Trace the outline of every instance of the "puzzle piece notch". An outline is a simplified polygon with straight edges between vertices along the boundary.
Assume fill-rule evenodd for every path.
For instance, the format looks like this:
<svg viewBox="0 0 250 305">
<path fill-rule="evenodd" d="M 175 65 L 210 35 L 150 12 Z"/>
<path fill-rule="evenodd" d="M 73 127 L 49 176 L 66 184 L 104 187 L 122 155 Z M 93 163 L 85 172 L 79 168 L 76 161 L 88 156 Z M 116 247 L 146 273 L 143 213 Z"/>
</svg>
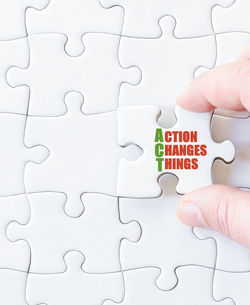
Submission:
<svg viewBox="0 0 250 305">
<path fill-rule="evenodd" d="M 217 304 L 213 297 L 212 292 L 213 270 L 198 266 L 182 266 L 176 270 L 179 280 L 179 282 L 175 289 L 168 291 L 163 291 L 157 288 L 155 284 L 155 280 L 159 274 L 160 270 L 156 268 L 151 267 L 126 271 L 124 273 L 126 291 L 124 300 L 120 304 L 124 305 L 145 304 L 155 304 L 159 305 L 172 304 L 201 305 L 199 304 L 208 305 L 213 305 Z M 225 305 L 234 305 L 233 301 L 229 299 L 225 299 L 218 304 Z M 112 301 L 108 301 L 103 304 L 106 305 L 114 305 Z"/>
<path fill-rule="evenodd" d="M 13 269 L 22 271 L 27 272 L 29 267 L 30 261 L 30 249 L 26 241 L 21 240 L 17 243 L 13 243 L 7 238 L 6 233 L 6 229 L 10 222 L 14 221 L 21 224 L 26 224 L 29 220 L 30 214 L 30 210 L 29 203 L 25 194 L 17 195 L 5 197 L 0 197 L 0 242 L 1 246 L 0 259 L 0 268 L 9 269 Z"/>
<path fill-rule="evenodd" d="M 150 39 L 149 38 L 141 39 L 126 37 L 122 37 L 119 52 L 119 57 L 120 61 L 123 66 L 138 66 L 142 73 L 142 78 L 140 83 L 134 87 L 127 84 L 122 84 L 120 94 L 120 99 L 119 106 L 149 105 L 156 104 L 161 107 L 162 115 L 159 122 L 166 127 L 173 126 L 175 122 L 174 109 L 176 105 L 176 98 L 180 91 L 192 80 L 195 69 L 200 65 L 204 65 L 212 68 L 214 64 L 216 52 L 216 47 L 215 40 L 213 36 L 195 38 L 191 39 L 177 39 L 173 34 L 176 23 L 173 17 L 168 16 L 163 18 L 159 22 L 162 32 L 161 37 Z M 166 84 L 171 84 L 171 86 L 166 86 Z"/>
<path fill-rule="evenodd" d="M 133 197 L 138 198 L 153 197 L 157 197 L 161 195 L 161 189 L 157 182 L 160 176 L 165 173 L 171 173 L 179 177 L 179 181 L 177 188 L 177 192 L 181 194 L 185 193 L 197 188 L 212 184 L 211 175 L 211 168 L 213 163 L 216 158 L 223 158 L 226 162 L 230 162 L 234 159 L 235 151 L 233 144 L 229 141 L 225 141 L 222 143 L 217 143 L 212 140 L 210 132 L 210 122 L 212 113 L 193 113 L 183 109 L 178 106 L 176 108 L 177 124 L 170 129 L 163 130 L 164 133 L 166 130 L 173 131 L 197 131 L 198 144 L 206 145 L 207 154 L 203 160 L 201 156 L 197 156 L 199 166 L 196 170 L 172 169 L 158 172 L 158 169 L 155 154 L 155 133 L 158 127 L 157 119 L 160 114 L 159 108 L 155 106 L 135 106 L 133 107 L 120 107 L 118 111 L 118 126 L 119 142 L 121 146 L 126 146 L 132 143 L 136 144 L 142 148 L 144 152 L 140 158 L 132 162 L 124 159 L 120 159 L 118 181 L 118 194 L 122 197 Z"/>
<path fill-rule="evenodd" d="M 0 113 L 8 113 L 25 114 L 27 113 L 27 109 L 29 97 L 29 91 L 27 87 L 13 88 L 8 84 L 6 80 L 6 76 L 8 69 L 12 66 L 19 66 L 25 68 L 28 63 L 29 55 L 29 48 L 27 38 L 20 39 L 8 41 L 0 41 Z"/>
<path fill-rule="evenodd" d="M 188 2 L 184 2 L 181 0 L 160 0 L 153 2 L 149 0 L 141 0 L 137 1 L 129 0 L 99 0 L 104 7 L 109 8 L 119 5 L 124 8 L 125 13 L 123 30 L 122 33 L 124 36 L 128 36 L 140 38 L 155 38 L 160 36 L 161 32 L 159 26 L 159 20 L 164 16 L 169 15 L 174 17 L 177 21 L 177 25 L 174 33 L 176 37 L 182 38 L 199 37 L 213 34 L 213 31 L 211 19 L 211 11 L 214 5 L 216 4 L 227 7 L 234 3 L 234 0 L 208 0 L 201 2 L 198 0 L 192 0 Z M 194 11 L 193 8 L 197 8 Z"/>
<path fill-rule="evenodd" d="M 70 57 L 65 53 L 64 48 L 67 39 L 65 35 L 61 34 L 45 34 L 29 36 L 30 52 L 30 61 L 29 66 L 25 69 L 12 68 L 8 71 L 7 78 L 9 83 L 14 87 L 26 85 L 30 88 L 30 96 L 29 115 L 36 116 L 57 116 L 65 113 L 64 99 L 66 94 L 71 91 L 77 91 L 84 96 L 84 112 L 87 114 L 101 113 L 116 110 L 118 106 L 118 98 L 121 84 L 125 82 L 135 86 L 141 80 L 141 74 L 138 68 L 132 67 L 122 68 L 120 64 L 117 56 L 120 37 L 117 35 L 111 35 L 103 33 L 89 33 L 83 36 L 83 42 L 85 46 L 85 51 L 81 56 L 75 57 Z"/>
<path fill-rule="evenodd" d="M 12 40 L 20 38 L 27 36 L 25 21 L 26 10 L 31 7 L 41 10 L 47 6 L 50 0 L 2 0 L 0 4 L 0 41 L 7 40 Z"/>
<path fill-rule="evenodd" d="M 140 239 L 137 243 L 130 243 L 125 240 L 121 242 L 121 247 L 120 251 L 122 270 L 127 270 L 152 266 L 157 267 L 162 271 L 156 281 L 158 288 L 165 290 L 169 290 L 176 286 L 178 280 L 176 277 L 175 270 L 178 266 L 187 264 L 207 266 L 207 267 L 214 268 L 216 260 L 216 246 L 214 240 L 210 239 L 205 241 L 198 240 L 193 233 L 191 228 L 184 225 L 180 222 L 176 214 L 176 206 L 181 196 L 176 194 L 176 178 L 171 175 L 165 175 L 160 178 L 160 183 L 163 193 L 161 197 L 153 199 L 143 199 L 121 198 L 119 202 L 120 208 L 121 221 L 127 222 L 136 219 L 140 224 L 142 231 L 142 235 Z"/>
<path fill-rule="evenodd" d="M 104 9 L 100 4 L 98 0 L 85 0 L 84 2 L 80 0 L 72 0 L 69 2 L 66 0 L 52 0 L 46 9 L 41 12 L 33 11 L 28 11 L 26 17 L 27 27 L 29 34 L 52 33 L 64 33 L 67 37 L 67 41 L 65 47 L 66 52 L 71 56 L 78 56 L 82 53 L 84 48 L 81 40 L 84 34 L 89 33 L 107 33 L 120 35 L 123 21 L 123 11 L 119 6 L 108 9 Z"/>
<path fill-rule="evenodd" d="M 27 162 L 34 162 L 39 163 L 43 161 L 48 155 L 48 150 L 41 146 L 34 146 L 26 147 L 23 142 L 25 129 L 26 116 L 22 115 L 0 113 L 0 140 L 2 144 L 1 146 L 0 159 L 0 166 L 1 170 L 0 177 L 0 183 L 1 187 L 0 196 L 9 196 L 9 195 L 25 193 L 24 176 L 25 166 Z"/>
<path fill-rule="evenodd" d="M 62 193 L 36 193 L 28 195 L 31 207 L 31 216 L 30 220 L 27 224 L 23 225 L 12 223 L 8 226 L 7 235 L 13 241 L 26 239 L 29 244 L 32 254 L 30 268 L 30 272 L 35 273 L 55 273 L 62 272 L 65 268 L 63 260 L 64 254 L 71 250 L 75 250 L 79 251 L 85 255 L 86 259 L 84 266 L 85 272 L 104 273 L 115 272 L 120 271 L 120 264 L 119 253 L 120 243 L 122 239 L 129 239 L 135 242 L 139 239 L 141 233 L 139 224 L 134 221 L 129 223 L 121 223 L 119 218 L 117 198 L 99 194 L 84 194 L 83 198 L 85 209 L 84 213 L 78 218 L 73 218 L 66 215 L 64 211 L 66 196 Z"/>
<path fill-rule="evenodd" d="M 214 183 L 225 184 L 230 185 L 235 187 L 246 188 L 250 188 L 250 182 L 249 169 L 250 171 L 249 160 L 250 156 L 249 151 L 249 142 L 250 144 L 248 133 L 245 131 L 250 129 L 250 118 L 242 119 L 225 117 L 214 115 L 212 121 L 211 129 L 214 137 L 216 141 L 222 141 L 226 139 L 230 139 L 235 145 L 236 149 L 236 154 L 234 162 L 231 164 L 225 164 L 218 160 L 214 163 L 213 170 L 213 179 Z"/>
<path fill-rule="evenodd" d="M 28 304 L 33 305 L 41 304 L 42 303 L 58 305 L 66 305 L 70 304 L 81 305 L 86 303 L 91 305 L 102 304 L 104 300 L 111 299 L 117 302 L 121 302 L 124 292 L 124 287 L 121 273 L 101 274 L 92 274 L 84 272 L 81 267 L 84 262 L 84 258 L 81 253 L 74 251 L 70 251 L 65 256 L 65 261 L 67 268 L 64 273 L 52 274 L 28 274 L 27 287 L 26 293 Z"/>
<path fill-rule="evenodd" d="M 27 192 L 43 192 L 44 190 L 54 192 L 64 192 L 67 196 L 66 213 L 71 216 L 76 217 L 81 215 L 83 211 L 83 207 L 80 198 L 84 192 L 92 193 L 101 193 L 113 196 L 117 196 L 117 180 L 119 161 L 122 157 L 137 157 L 132 153 L 138 151 L 135 146 L 124 149 L 118 144 L 117 125 L 117 112 L 110 112 L 102 114 L 92 115 L 85 115 L 80 111 L 83 98 L 79 93 L 71 92 L 66 95 L 66 103 L 69 109 L 63 116 L 51 117 L 28 117 L 27 122 L 25 143 L 30 146 L 43 145 L 51 152 L 46 161 L 39 165 L 27 164 L 25 172 L 25 183 Z"/>
</svg>

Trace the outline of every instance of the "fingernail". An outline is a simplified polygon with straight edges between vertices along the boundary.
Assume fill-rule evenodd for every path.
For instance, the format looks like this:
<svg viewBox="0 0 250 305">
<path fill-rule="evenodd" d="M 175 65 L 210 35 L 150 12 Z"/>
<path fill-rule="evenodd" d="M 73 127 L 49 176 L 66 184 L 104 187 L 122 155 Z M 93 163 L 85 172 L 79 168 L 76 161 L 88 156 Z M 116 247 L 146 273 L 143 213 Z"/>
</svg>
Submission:
<svg viewBox="0 0 250 305">
<path fill-rule="evenodd" d="M 177 210 L 178 214 L 179 217 L 182 222 L 190 226 L 202 227 L 206 228 L 207 226 L 205 221 L 198 207 L 192 204 L 186 203 L 180 203 Z"/>
</svg>

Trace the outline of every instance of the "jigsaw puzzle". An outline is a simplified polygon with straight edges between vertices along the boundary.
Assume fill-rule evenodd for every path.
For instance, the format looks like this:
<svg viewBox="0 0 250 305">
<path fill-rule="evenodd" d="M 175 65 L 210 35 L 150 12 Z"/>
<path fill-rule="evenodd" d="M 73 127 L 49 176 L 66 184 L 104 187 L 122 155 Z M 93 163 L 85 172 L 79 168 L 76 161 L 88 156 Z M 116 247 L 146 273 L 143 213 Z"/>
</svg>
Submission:
<svg viewBox="0 0 250 305">
<path fill-rule="evenodd" d="M 179 180 L 177 187 L 177 192 L 182 194 L 213 183 L 210 176 L 212 164 L 216 158 L 221 158 L 230 163 L 234 158 L 234 147 L 231 142 L 215 143 L 210 135 L 210 123 L 212 113 L 202 113 L 198 115 L 183 109 L 177 106 L 175 110 L 177 122 L 171 129 L 161 129 L 157 122 L 157 118 L 160 114 L 159 108 L 155 106 L 132 106 L 130 107 L 120 107 L 118 111 L 118 123 L 119 143 L 123 146 L 127 146 L 131 143 L 139 145 L 143 150 L 143 155 L 135 161 L 125 160 L 120 161 L 118 180 L 118 195 L 125 197 L 158 197 L 161 193 L 161 189 L 157 181 L 160 176 L 166 173 L 170 173 L 178 176 Z M 136 119 L 139 117 L 139 125 Z"/>
<path fill-rule="evenodd" d="M 249 0 L 70 0 L 2 0 L 0 4 L 0 141 L 0 305 L 83 305 L 142 305 L 162 304 L 211 305 L 245 305 L 250 303 L 250 250 L 212 231 L 187 227 L 177 219 L 176 206 L 182 194 L 199 187 L 219 182 L 242 188 L 250 189 L 249 134 L 250 120 L 248 112 L 235 113 L 218 110 L 214 113 L 193 113 L 176 106 L 176 96 L 193 78 L 213 67 L 234 61 L 242 50 L 250 41 Z"/>
</svg>

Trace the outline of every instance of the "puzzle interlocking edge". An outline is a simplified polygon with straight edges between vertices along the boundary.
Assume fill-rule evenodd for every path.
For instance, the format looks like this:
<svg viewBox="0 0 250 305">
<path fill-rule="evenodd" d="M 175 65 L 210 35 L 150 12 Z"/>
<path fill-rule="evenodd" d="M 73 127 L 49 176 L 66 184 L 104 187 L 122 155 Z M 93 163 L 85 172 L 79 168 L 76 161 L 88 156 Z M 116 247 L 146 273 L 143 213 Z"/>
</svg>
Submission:
<svg viewBox="0 0 250 305">
<path fill-rule="evenodd" d="M 10 173 L 6 170 L 0 176 L 1 185 L 5 186 L 0 198 L 1 211 L 6 212 L 6 216 L 2 213 L 2 234 L 0 242 L 5 243 L 6 252 L 0 262 L 0 305 L 39 304 L 43 302 L 49 305 L 74 303 L 81 304 L 85 301 L 90 304 L 109 304 L 120 303 L 129 305 L 136 304 L 164 304 L 168 302 L 175 303 L 200 304 L 202 298 L 203 304 L 214 304 L 218 301 L 225 304 L 234 304 L 230 297 L 239 305 L 244 304 L 250 299 L 247 287 L 250 269 L 249 265 L 250 255 L 249 251 L 221 236 L 195 229 L 195 236 L 189 229 L 177 222 L 174 217 L 174 205 L 168 206 L 168 199 L 176 203 L 178 196 L 174 190 L 176 179 L 170 176 L 164 176 L 159 180 L 163 191 L 161 197 L 152 199 L 116 198 L 120 194 L 110 182 L 115 180 L 117 169 L 109 170 L 115 163 L 106 163 L 103 172 L 106 176 L 100 176 L 100 182 L 90 183 L 86 189 L 78 188 L 72 197 L 65 189 L 68 185 L 70 190 L 75 177 L 73 172 L 64 185 L 50 188 L 51 182 L 41 186 L 41 182 L 51 178 L 52 184 L 57 182 L 50 172 L 44 173 L 45 177 L 39 177 L 41 173 L 30 175 L 30 170 L 35 168 L 40 169 L 55 156 L 53 149 L 55 125 L 48 131 L 48 122 L 58 122 L 69 115 L 69 123 L 73 123 L 70 133 L 64 121 L 58 125 L 58 134 L 61 141 L 58 145 L 58 152 L 63 152 L 61 161 L 55 167 L 61 179 L 63 179 L 62 165 L 66 164 L 70 155 L 75 163 L 73 169 L 79 173 L 79 161 L 73 150 L 69 152 L 63 144 L 63 137 L 75 135 L 72 142 L 76 147 L 80 140 L 79 125 L 84 130 L 82 123 L 74 124 L 84 118 L 90 120 L 98 118 L 106 123 L 91 126 L 91 130 L 97 133 L 93 138 L 98 138 L 98 131 L 102 131 L 103 135 L 98 143 L 103 148 L 95 156 L 90 149 L 88 158 L 100 156 L 107 148 L 105 162 L 109 159 L 108 152 L 115 152 L 118 161 L 122 154 L 117 146 L 109 151 L 105 138 L 105 128 L 114 135 L 111 140 L 118 139 L 118 134 L 113 130 L 117 124 L 116 111 L 119 106 L 126 106 L 126 97 L 130 99 L 131 106 L 150 103 L 150 99 L 146 100 L 151 93 L 151 99 L 156 95 L 159 100 L 158 104 L 163 112 L 160 123 L 169 127 L 174 121 L 173 102 L 168 104 L 167 110 L 163 108 L 165 99 L 172 101 L 180 89 L 191 80 L 200 65 L 209 68 L 236 58 L 236 51 L 230 52 L 235 43 L 234 35 L 238 40 L 238 45 L 244 45 L 249 39 L 249 26 L 242 17 L 234 22 L 240 26 L 233 28 L 218 21 L 227 11 L 231 13 L 242 5 L 240 12 L 245 13 L 250 6 L 247 0 L 228 0 L 206 1 L 206 9 L 196 0 L 184 5 L 181 1 L 169 1 L 170 10 L 162 10 L 165 5 L 164 0 L 153 6 L 154 11 L 148 10 L 150 18 L 157 9 L 159 14 L 155 19 L 153 33 L 139 36 L 128 31 L 140 28 L 138 22 L 132 22 L 129 30 L 127 30 L 128 22 L 126 18 L 130 11 L 125 9 L 135 1 L 126 0 L 120 7 L 118 0 L 101 0 L 102 7 L 97 0 L 91 2 L 86 0 L 83 5 L 89 10 L 98 8 L 98 18 L 94 18 L 95 22 L 104 21 L 92 28 L 87 28 L 92 16 L 86 9 L 85 19 L 79 19 L 81 1 L 71 1 L 72 9 L 66 1 L 51 0 L 35 1 L 27 0 L 22 7 L 22 12 L 25 17 L 25 21 L 18 35 L 13 35 L 6 30 L 8 26 L 3 26 L 0 35 L 0 54 L 4 45 L 10 45 L 0 58 L 5 59 L 0 64 L 1 73 L 0 96 L 0 120 L 3 127 L 0 136 L 6 147 L 12 147 L 13 158 L 9 153 L 10 149 L 4 153 L 1 168 L 13 167 Z M 95 250 L 88 251 L 68 238 L 73 246 L 62 254 L 60 268 L 52 269 L 33 270 L 32 247 L 19 233 L 20 229 L 28 226 L 32 220 L 34 200 L 37 196 L 48 200 L 57 195 L 60 197 L 61 213 L 68 221 L 74 223 L 87 215 L 90 198 L 94 199 L 95 203 L 108 202 L 112 211 L 104 220 L 101 216 L 109 212 L 102 207 L 96 209 L 104 213 L 99 216 L 94 211 L 86 230 L 86 235 L 100 225 L 104 227 L 96 231 L 95 242 L 100 238 L 105 246 L 104 236 L 110 237 L 107 242 L 107 248 L 114 257 L 109 263 L 100 261 L 103 252 L 88 236 L 88 241 Z M 58 53 L 52 54 L 59 63 L 54 67 L 52 57 L 45 72 L 39 67 L 39 63 L 44 61 L 45 57 L 34 57 L 36 71 L 31 78 L 20 81 L 17 76 L 25 73 L 31 68 L 32 46 L 35 39 L 39 43 L 42 36 L 50 39 L 46 44 L 36 46 L 37 50 L 50 51 L 47 55 L 51 53 L 53 43 L 60 38 L 60 49 L 65 58 L 70 62 L 63 71 L 57 71 L 60 63 Z M 213 134 L 220 139 L 232 139 L 244 152 L 249 154 L 246 147 L 237 142 L 233 127 L 240 125 L 242 119 L 247 124 L 248 113 L 226 113 L 221 111 L 213 118 Z M 86 92 L 84 86 L 76 85 L 74 81 L 68 87 L 68 83 L 76 78 L 81 80 L 82 75 L 75 73 L 75 69 L 71 70 L 73 61 L 79 66 L 78 60 L 86 55 L 91 57 L 85 63 L 90 61 L 93 52 L 98 51 L 92 63 L 102 63 L 103 49 L 106 38 L 111 42 L 107 44 L 104 71 L 98 71 L 98 64 L 92 72 L 91 67 L 87 68 L 85 83 L 89 75 L 95 79 L 100 76 L 106 84 L 103 88 L 101 79 L 97 90 L 92 82 Z M 171 264 L 165 267 L 158 261 L 164 261 L 163 254 L 167 255 L 167 241 L 158 240 L 160 234 L 164 235 L 161 229 L 167 216 L 175 223 L 170 228 L 181 236 L 177 242 L 168 235 L 168 239 L 172 245 L 170 258 Z M 185 243 L 184 236 L 199 247 L 199 254 L 190 252 L 195 258 L 188 260 L 181 246 Z M 192 14 L 192 5 L 199 5 L 206 17 L 199 19 L 201 27 L 195 26 L 197 21 Z M 66 79 L 63 92 L 57 89 L 51 97 L 50 93 L 59 77 L 61 84 L 64 74 L 68 73 L 72 76 Z M 20 151 L 21 157 L 17 162 L 21 163 L 19 173 L 15 172 L 14 163 L 7 165 L 5 160 L 16 159 L 16 150 Z M 51 231 L 57 232 L 57 241 L 61 238 L 61 246 L 65 241 L 64 226 L 57 231 L 58 227 L 53 228 L 51 220 Z M 223 174 L 233 164 L 217 170 L 213 173 L 217 179 L 223 181 Z M 89 176 L 84 185 L 90 180 L 96 178 L 102 165 L 95 168 L 94 162 L 85 164 L 82 168 L 92 164 L 95 175 Z M 8 187 L 13 187 L 13 177 L 21 173 L 22 179 L 18 179 L 19 184 L 13 192 L 7 191 Z M 109 95 L 106 90 L 109 83 L 105 77 L 108 72 L 115 75 Z M 114 242 L 110 235 L 113 227 L 114 233 L 122 233 L 115 240 L 115 252 L 110 250 L 110 243 Z M 126 154 L 133 163 L 138 156 L 138 151 L 130 151 L 126 147 Z M 168 83 L 173 82 L 170 94 L 163 85 L 169 66 Z M 152 8 L 152 1 L 137 1 L 136 5 Z M 17 1 L 12 0 L 11 4 L 4 0 L 2 10 L 6 7 L 13 9 Z M 165 38 L 169 48 L 163 48 L 164 44 L 156 49 L 152 47 Z M 171 61 L 167 61 L 161 66 L 161 59 L 165 52 L 171 57 Z M 12 135 L 5 131 L 12 131 L 19 138 L 11 145 L 10 140 Z M 90 148 L 94 148 L 94 141 L 89 134 L 83 144 L 91 142 Z M 158 212 L 157 217 L 165 216 L 155 221 L 146 218 Z M 27 152 L 32 147 L 35 159 L 27 158 Z M 150 58 L 155 63 L 156 69 L 152 73 L 152 66 L 147 67 Z M 45 221 L 50 209 L 50 206 L 43 206 Z M 150 248 L 153 241 L 158 245 L 160 253 Z M 226 121 L 230 129 L 219 128 L 222 121 Z M 41 140 L 43 132 L 47 134 L 49 145 L 44 145 L 46 136 Z M 41 228 L 37 232 L 46 239 L 45 230 Z M 237 162 L 233 170 L 237 171 L 238 163 L 242 161 L 242 152 Z M 60 98 L 50 114 L 51 103 Z M 192 65 L 188 66 L 183 65 L 192 56 Z M 230 250 L 233 254 L 228 257 L 224 265 L 223 257 L 228 255 Z M 106 104 L 95 104 L 98 99 L 105 100 Z M 89 259 L 97 260 L 100 264 L 93 263 L 88 265 Z M 93 95 L 92 102 L 88 104 L 89 100 L 88 92 Z M 42 249 L 50 248 L 53 243 L 47 243 Z M 234 171 L 231 178 L 240 181 Z M 157 91 L 159 82 L 161 82 L 160 97 Z M 43 78 L 36 80 L 35 86 L 32 82 L 36 76 Z M 186 74 L 180 81 L 180 75 L 184 70 Z M 16 118 L 16 124 L 11 124 L 11 118 Z M 115 222 L 111 228 L 109 223 L 111 218 Z M 245 179 L 246 184 L 237 187 L 250 187 Z M 38 108 L 32 108 L 39 99 Z M 139 250 L 142 242 L 146 249 Z M 161 207 L 162 213 L 156 209 L 157 205 Z M 68 18 L 73 11 L 75 18 Z M 55 75 L 49 72 L 55 67 Z M 143 258 L 134 255 L 138 251 Z M 239 258 L 239 262 L 235 262 L 235 254 Z M 68 199 L 75 204 L 67 205 Z M 103 181 L 108 184 L 106 188 L 102 185 Z M 1 16 L 0 20 L 6 20 L 6 16 Z M 145 51 L 141 57 L 143 43 Z M 46 100 L 47 106 L 40 107 Z M 16 215 L 12 220 L 9 213 Z M 223 8 L 214 4 L 231 7 Z M 96 42 L 88 37 L 96 37 Z M 154 227 L 155 239 L 151 231 Z M 224 50 L 231 45 L 229 52 Z M 137 217 L 130 216 L 137 212 Z M 237 115 L 241 118 L 230 118 Z M 88 41 L 89 45 L 85 45 L 84 41 Z M 66 27 L 71 27 L 67 33 Z M 59 18 L 58 12 L 63 13 Z M 162 17 L 169 14 L 174 16 Z M 198 48 L 204 52 L 197 52 Z M 157 258 L 150 260 L 150 256 Z M 84 156 L 85 150 L 80 153 Z M 160 48 L 162 53 L 157 53 Z M 139 89 L 144 85 L 144 90 Z M 19 144 L 16 149 L 14 144 Z M 148 243 L 143 241 L 148 238 Z M 41 82 L 44 86 L 41 90 Z M 4 123 L 4 117 L 8 123 Z M 110 53 L 114 54 L 107 58 Z"/>
</svg>

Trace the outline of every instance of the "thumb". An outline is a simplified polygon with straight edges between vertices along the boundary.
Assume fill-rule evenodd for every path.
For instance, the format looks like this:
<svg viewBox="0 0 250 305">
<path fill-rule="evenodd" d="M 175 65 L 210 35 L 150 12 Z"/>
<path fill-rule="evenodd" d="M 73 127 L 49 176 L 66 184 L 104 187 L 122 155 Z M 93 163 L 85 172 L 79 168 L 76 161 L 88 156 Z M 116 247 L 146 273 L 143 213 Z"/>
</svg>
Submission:
<svg viewBox="0 0 250 305">
<path fill-rule="evenodd" d="M 177 214 L 181 221 L 187 225 L 206 228 L 214 230 L 244 245 L 250 249 L 250 191 L 245 191 L 231 187 L 222 185 L 212 185 L 189 193 L 183 196 L 179 202 L 177 208 Z"/>
</svg>

